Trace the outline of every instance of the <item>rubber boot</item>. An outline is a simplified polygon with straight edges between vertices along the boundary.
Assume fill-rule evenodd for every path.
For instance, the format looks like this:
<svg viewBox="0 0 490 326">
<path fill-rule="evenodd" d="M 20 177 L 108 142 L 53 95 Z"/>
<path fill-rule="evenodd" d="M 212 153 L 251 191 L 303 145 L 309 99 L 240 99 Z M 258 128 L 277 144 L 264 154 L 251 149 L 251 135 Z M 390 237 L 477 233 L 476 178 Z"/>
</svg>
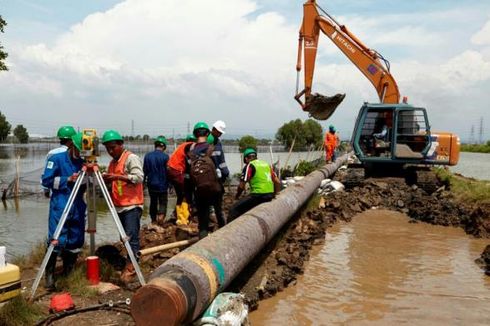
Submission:
<svg viewBox="0 0 490 326">
<path fill-rule="evenodd" d="M 182 201 L 181 205 L 179 205 L 179 209 L 177 211 L 177 224 L 180 225 L 188 225 L 189 223 L 189 218 L 190 214 L 189 211 L 189 207 L 186 201 L 184 201 L 186 200 Z"/>
<path fill-rule="evenodd" d="M 49 291 L 54 291 L 55 289 L 55 280 L 56 282 L 55 273 L 56 263 L 58 254 L 56 252 L 52 252 L 52 253 L 47 263 L 45 271 L 45 288 Z"/>
<path fill-rule="evenodd" d="M 73 270 L 78 258 L 78 253 L 74 253 L 68 250 L 64 250 L 62 254 L 63 266 L 63 275 L 66 276 Z"/>
<path fill-rule="evenodd" d="M 208 233 L 208 231 L 206 230 L 200 230 L 199 233 L 199 240 L 203 239 L 203 238 L 207 237 Z"/>
<path fill-rule="evenodd" d="M 182 210 L 182 205 L 177 205 L 175 206 L 176 216 L 176 224 L 179 225 L 184 225 L 183 221 Z"/>
</svg>

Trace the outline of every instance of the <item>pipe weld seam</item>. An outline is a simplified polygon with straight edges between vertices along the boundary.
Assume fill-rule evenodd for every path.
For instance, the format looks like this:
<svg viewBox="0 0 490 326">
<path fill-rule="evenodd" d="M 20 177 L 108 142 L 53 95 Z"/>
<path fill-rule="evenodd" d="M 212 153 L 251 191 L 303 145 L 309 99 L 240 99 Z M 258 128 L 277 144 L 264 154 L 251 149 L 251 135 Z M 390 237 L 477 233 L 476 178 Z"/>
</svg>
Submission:
<svg viewBox="0 0 490 326">
<path fill-rule="evenodd" d="M 204 258 L 196 254 L 188 252 L 182 252 L 180 258 L 189 260 L 199 266 L 207 277 L 209 282 L 210 288 L 209 297 L 211 301 L 217 294 L 218 284 L 216 275 L 211 263 Z"/>
</svg>

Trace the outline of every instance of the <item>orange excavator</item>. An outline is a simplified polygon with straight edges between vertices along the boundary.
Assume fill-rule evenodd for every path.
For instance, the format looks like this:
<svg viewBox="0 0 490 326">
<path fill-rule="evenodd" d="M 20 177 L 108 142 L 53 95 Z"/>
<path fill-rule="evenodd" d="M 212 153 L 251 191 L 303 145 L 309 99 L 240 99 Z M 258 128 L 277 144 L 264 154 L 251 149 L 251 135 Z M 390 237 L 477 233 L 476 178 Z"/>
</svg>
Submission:
<svg viewBox="0 0 490 326">
<path fill-rule="evenodd" d="M 408 104 L 405 98 L 400 104 L 400 93 L 396 82 L 390 71 L 390 63 L 381 54 L 365 45 L 352 33 L 345 26 L 340 24 L 317 4 L 315 0 L 308 0 L 304 5 L 303 19 L 299 35 L 297 68 L 298 75 L 295 99 L 310 116 L 319 120 L 327 120 L 344 98 L 345 94 L 337 94 L 333 96 L 326 96 L 311 92 L 320 32 L 326 35 L 350 60 L 375 87 L 380 103 L 364 103 L 357 117 L 351 141 L 354 152 L 361 163 L 363 174 L 390 170 L 399 172 L 403 170 L 405 175 L 422 174 L 417 171 L 428 171 L 428 165 L 456 165 L 459 159 L 460 140 L 457 135 L 447 132 L 431 132 L 426 109 Z M 299 78 L 304 63 L 304 89 L 299 92 Z M 406 173 L 407 168 L 416 173 Z"/>
</svg>

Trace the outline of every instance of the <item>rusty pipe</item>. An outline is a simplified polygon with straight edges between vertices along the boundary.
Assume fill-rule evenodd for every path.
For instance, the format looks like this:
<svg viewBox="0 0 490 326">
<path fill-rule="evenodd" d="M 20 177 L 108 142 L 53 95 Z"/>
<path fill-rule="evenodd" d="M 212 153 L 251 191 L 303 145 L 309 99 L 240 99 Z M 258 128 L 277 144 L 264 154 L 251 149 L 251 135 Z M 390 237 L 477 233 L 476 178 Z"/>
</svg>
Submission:
<svg viewBox="0 0 490 326">
<path fill-rule="evenodd" d="M 334 163 L 326 165 L 310 174 L 300 181 L 281 192 L 273 201 L 257 206 L 232 222 L 173 257 L 160 266 L 151 274 L 149 282 L 134 294 L 131 304 L 131 313 L 137 325 L 179 325 L 183 323 L 189 323 L 201 315 L 217 294 L 224 290 L 239 273 L 274 236 L 291 217 L 310 197 L 320 185 L 321 181 L 334 173 L 348 158 L 350 154 L 345 154 Z"/>
</svg>

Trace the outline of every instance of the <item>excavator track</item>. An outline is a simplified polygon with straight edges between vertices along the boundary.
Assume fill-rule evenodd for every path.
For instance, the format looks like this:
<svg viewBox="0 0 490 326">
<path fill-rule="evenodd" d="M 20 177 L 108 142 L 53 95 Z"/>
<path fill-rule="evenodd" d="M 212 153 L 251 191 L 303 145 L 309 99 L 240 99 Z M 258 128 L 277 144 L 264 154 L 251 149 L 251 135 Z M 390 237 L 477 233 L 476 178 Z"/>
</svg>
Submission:
<svg viewBox="0 0 490 326">
<path fill-rule="evenodd" d="M 365 178 L 365 173 L 364 168 L 360 167 L 349 167 L 346 174 L 343 179 L 343 183 L 346 189 L 350 189 L 356 187 L 362 186 L 364 182 Z"/>
<path fill-rule="evenodd" d="M 415 170 L 416 178 L 416 185 L 420 188 L 422 189 L 429 194 L 431 194 L 435 192 L 439 187 L 439 181 L 436 175 L 433 171 L 429 170 L 417 170 L 416 172 Z"/>
</svg>

